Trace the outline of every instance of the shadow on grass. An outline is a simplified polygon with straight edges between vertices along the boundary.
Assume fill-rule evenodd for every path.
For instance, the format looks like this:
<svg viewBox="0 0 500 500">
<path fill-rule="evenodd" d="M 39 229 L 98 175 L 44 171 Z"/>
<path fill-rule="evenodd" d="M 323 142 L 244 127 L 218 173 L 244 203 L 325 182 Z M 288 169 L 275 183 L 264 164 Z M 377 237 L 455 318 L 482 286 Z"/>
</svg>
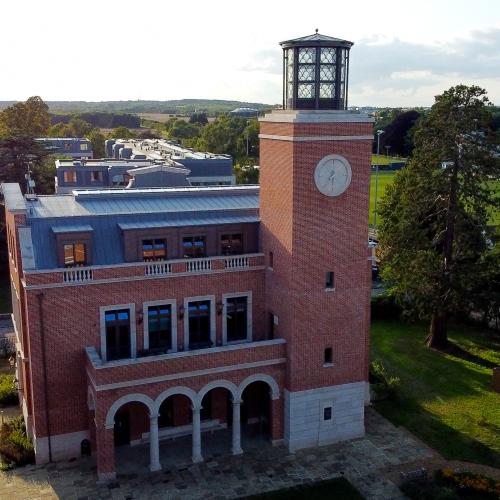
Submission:
<svg viewBox="0 0 500 500">
<path fill-rule="evenodd" d="M 244 500 L 305 500 L 303 499 L 326 500 L 363 500 L 363 497 L 356 488 L 344 478 L 335 478 L 335 479 L 306 484 L 269 492 L 261 494 L 244 497 Z"/>
<path fill-rule="evenodd" d="M 485 368 L 492 369 L 498 365 L 495 363 L 474 354 L 464 349 L 457 344 L 450 341 L 448 348 L 437 351 L 441 353 L 446 354 L 462 359 L 462 360 L 474 363 Z"/>
<path fill-rule="evenodd" d="M 403 426 L 433 449 L 449 460 L 459 460 L 482 464 L 500 468 L 500 453 L 446 424 L 419 405 L 416 401 L 409 399 L 401 399 L 394 401 L 382 401 L 374 404 L 376 410 L 397 426 Z M 486 422 L 484 426 L 490 426 L 499 427 L 493 424 Z"/>
</svg>

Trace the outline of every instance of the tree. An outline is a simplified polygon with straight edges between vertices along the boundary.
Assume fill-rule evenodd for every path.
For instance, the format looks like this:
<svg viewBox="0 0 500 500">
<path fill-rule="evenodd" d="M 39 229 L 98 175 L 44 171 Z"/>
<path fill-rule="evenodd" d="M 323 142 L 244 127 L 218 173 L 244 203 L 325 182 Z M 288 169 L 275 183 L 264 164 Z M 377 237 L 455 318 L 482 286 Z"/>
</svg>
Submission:
<svg viewBox="0 0 500 500">
<path fill-rule="evenodd" d="M 386 145 L 390 147 L 390 154 L 399 155 L 405 157 L 409 156 L 413 148 L 411 130 L 420 116 L 419 112 L 415 110 L 406 111 L 398 113 L 394 118 L 384 129 L 385 133 L 381 137 L 381 152 L 383 152 Z"/>
<path fill-rule="evenodd" d="M 193 124 L 198 123 L 196 124 L 204 125 L 208 124 L 208 121 L 207 116 L 205 112 L 195 112 L 190 116 L 189 123 Z"/>
<path fill-rule="evenodd" d="M 9 137 L 0 139 L 0 182 L 15 182 L 21 184 L 21 189 L 25 189 L 26 184 L 25 173 L 26 175 L 29 162 L 32 166 L 32 171 L 36 170 L 40 165 L 43 165 L 45 160 L 49 155 L 48 151 L 31 137 Z"/>
<path fill-rule="evenodd" d="M 379 237 L 381 253 L 382 275 L 389 284 L 391 290 L 407 314 L 429 319 L 430 325 L 427 342 L 430 347 L 442 348 L 447 345 L 447 322 L 451 314 L 461 310 L 467 302 L 468 293 L 477 283 L 477 271 L 488 248 L 486 232 L 489 211 L 500 206 L 491 180 L 498 180 L 500 173 L 499 159 L 494 154 L 498 137 L 487 128 L 492 119 L 486 92 L 479 87 L 458 85 L 439 95 L 429 113 L 419 121 L 415 134 L 415 148 L 412 157 L 405 168 L 396 174 L 394 184 L 388 188 L 380 206 L 381 223 Z"/>
<path fill-rule="evenodd" d="M 110 139 L 117 138 L 124 139 L 128 139 L 135 138 L 135 134 L 130 130 L 125 127 L 122 126 L 115 128 L 108 134 L 108 138 Z"/>
<path fill-rule="evenodd" d="M 80 118 L 72 118 L 68 124 L 73 133 L 72 137 L 76 137 L 78 138 L 85 137 L 92 129 L 92 125 L 85 121 Z"/>
<path fill-rule="evenodd" d="M 86 138 L 90 140 L 92 144 L 93 154 L 95 158 L 103 158 L 105 155 L 104 147 L 105 149 L 105 136 L 101 133 L 99 128 L 94 128 L 86 134 Z"/>
<path fill-rule="evenodd" d="M 38 96 L 34 96 L 29 98 L 26 102 L 20 102 L 13 105 L 0 112 L 0 137 L 17 136 L 21 136 L 38 137 L 46 135 L 50 125 L 50 117 L 48 105 Z"/>
</svg>

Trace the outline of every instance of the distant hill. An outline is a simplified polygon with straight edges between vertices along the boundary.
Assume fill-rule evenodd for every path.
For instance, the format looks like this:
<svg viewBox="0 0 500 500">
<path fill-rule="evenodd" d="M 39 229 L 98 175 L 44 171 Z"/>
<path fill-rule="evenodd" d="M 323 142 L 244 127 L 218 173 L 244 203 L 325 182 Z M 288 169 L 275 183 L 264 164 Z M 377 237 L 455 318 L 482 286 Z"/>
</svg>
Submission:
<svg viewBox="0 0 500 500">
<path fill-rule="evenodd" d="M 49 106 L 51 112 L 55 113 L 84 112 L 94 112 L 98 111 L 105 112 L 140 113 L 155 113 L 188 114 L 197 111 L 204 111 L 211 115 L 227 112 L 239 107 L 248 107 L 260 110 L 274 108 L 274 105 L 259 103 L 223 100 L 197 99 L 183 99 L 179 100 L 155 101 L 147 100 L 125 101 L 104 101 L 98 102 L 76 101 L 45 101 Z M 0 101 L 0 110 L 12 105 L 15 101 Z"/>
</svg>

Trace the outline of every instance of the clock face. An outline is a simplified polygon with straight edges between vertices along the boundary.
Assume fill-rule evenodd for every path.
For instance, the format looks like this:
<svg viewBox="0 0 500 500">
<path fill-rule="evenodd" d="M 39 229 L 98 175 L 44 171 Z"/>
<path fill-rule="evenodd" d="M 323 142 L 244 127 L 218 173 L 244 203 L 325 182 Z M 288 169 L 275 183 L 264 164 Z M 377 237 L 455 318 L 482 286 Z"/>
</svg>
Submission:
<svg viewBox="0 0 500 500">
<path fill-rule="evenodd" d="M 347 160 L 343 157 L 339 155 L 328 155 L 320 161 L 316 167 L 314 174 L 314 178 L 316 186 L 321 193 L 327 196 L 339 196 L 347 189 L 351 181 L 352 173 L 351 168 Z"/>
</svg>

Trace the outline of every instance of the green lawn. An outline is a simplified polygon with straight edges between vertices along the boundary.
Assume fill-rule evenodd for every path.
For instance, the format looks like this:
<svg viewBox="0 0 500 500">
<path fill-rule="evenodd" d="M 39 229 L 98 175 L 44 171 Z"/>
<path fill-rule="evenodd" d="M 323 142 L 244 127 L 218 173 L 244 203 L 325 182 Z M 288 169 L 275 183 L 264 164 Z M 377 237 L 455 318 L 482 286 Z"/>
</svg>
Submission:
<svg viewBox="0 0 500 500">
<path fill-rule="evenodd" d="M 337 479 L 327 480 L 315 483 L 311 483 L 294 487 L 284 489 L 246 497 L 245 500 L 302 500 L 306 499 L 323 500 L 362 500 L 363 496 L 344 478 L 335 478 Z"/>
<path fill-rule="evenodd" d="M 393 162 L 406 162 L 407 160 L 406 158 L 396 157 L 387 156 L 383 155 L 379 155 L 373 154 L 372 157 L 372 165 L 388 165 Z"/>
<path fill-rule="evenodd" d="M 379 171 L 378 178 L 378 204 L 383 197 L 386 187 L 393 182 L 395 171 Z M 370 183 L 370 208 L 369 223 L 374 225 L 374 216 L 375 194 L 376 177 L 374 172 L 372 172 Z"/>
<path fill-rule="evenodd" d="M 373 321 L 372 326 L 372 359 L 381 359 L 390 372 L 401 378 L 400 400 L 375 403 L 375 408 L 396 425 L 402 425 L 438 451 L 448 459 L 458 459 L 500 467 L 500 395 L 491 390 L 492 366 L 500 365 L 500 335 L 459 327 L 450 329 L 449 339 L 457 346 L 454 354 L 443 355 L 424 346 L 427 325 L 407 325 L 399 322 Z"/>
</svg>

